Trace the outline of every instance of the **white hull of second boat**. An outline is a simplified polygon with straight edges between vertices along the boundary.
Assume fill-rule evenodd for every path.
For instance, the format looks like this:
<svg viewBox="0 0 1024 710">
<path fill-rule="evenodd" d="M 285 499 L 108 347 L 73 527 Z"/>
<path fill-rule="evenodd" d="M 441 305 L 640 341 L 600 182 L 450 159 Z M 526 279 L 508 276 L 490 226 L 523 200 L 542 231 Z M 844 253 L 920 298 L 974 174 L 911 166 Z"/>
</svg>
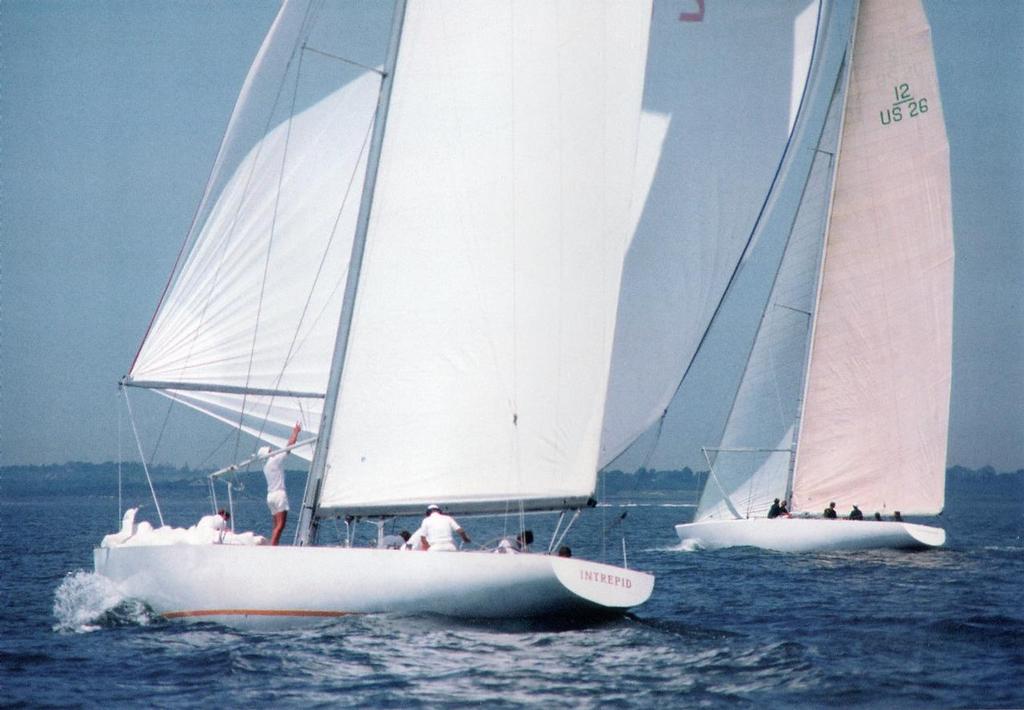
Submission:
<svg viewBox="0 0 1024 710">
<path fill-rule="evenodd" d="M 465 618 L 563 618 L 625 611 L 646 601 L 653 588 L 653 575 L 579 559 L 537 554 L 498 554 L 482 552 L 437 553 L 353 548 L 210 545 L 164 545 L 97 548 L 94 552 L 95 572 L 111 581 L 125 597 L 142 600 L 156 612 L 168 618 L 214 621 L 237 627 L 283 627 L 353 614 L 390 612 L 434 614 Z"/>
<path fill-rule="evenodd" d="M 684 545 L 699 549 L 716 549 L 745 546 L 783 552 L 813 552 L 885 549 L 919 550 L 944 545 L 946 536 L 942 528 L 902 522 L 833 520 L 818 518 L 782 518 L 771 519 L 716 520 L 676 525 L 676 531 Z"/>
</svg>

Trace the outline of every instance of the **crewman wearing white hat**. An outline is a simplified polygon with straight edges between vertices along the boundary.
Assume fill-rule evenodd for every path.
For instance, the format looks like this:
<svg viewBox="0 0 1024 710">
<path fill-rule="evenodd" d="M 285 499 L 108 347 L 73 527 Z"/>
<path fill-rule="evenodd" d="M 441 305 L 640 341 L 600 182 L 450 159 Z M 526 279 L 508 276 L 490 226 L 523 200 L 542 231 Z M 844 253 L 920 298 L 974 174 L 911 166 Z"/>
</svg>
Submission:
<svg viewBox="0 0 1024 710">
<path fill-rule="evenodd" d="M 458 534 L 466 543 L 470 543 L 470 538 L 454 518 L 441 512 L 440 506 L 431 503 L 427 508 L 424 520 L 410 539 L 414 549 L 433 551 L 456 551 L 453 534 Z"/>
</svg>

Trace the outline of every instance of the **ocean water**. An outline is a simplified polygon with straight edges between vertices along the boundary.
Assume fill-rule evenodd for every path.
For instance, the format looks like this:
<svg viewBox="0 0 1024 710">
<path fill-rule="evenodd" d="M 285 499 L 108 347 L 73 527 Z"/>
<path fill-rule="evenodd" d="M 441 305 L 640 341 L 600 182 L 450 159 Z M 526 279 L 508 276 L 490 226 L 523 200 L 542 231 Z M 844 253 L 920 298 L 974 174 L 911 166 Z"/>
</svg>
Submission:
<svg viewBox="0 0 1024 710">
<path fill-rule="evenodd" d="M 543 624 L 514 620 L 500 624 L 472 624 L 440 618 L 379 615 L 348 617 L 312 628 L 268 633 L 239 631 L 208 623 L 167 622 L 136 601 L 122 599 L 90 571 L 93 545 L 117 527 L 118 497 L 106 481 L 67 493 L 21 492 L 5 484 L 0 553 L 0 706 L 294 706 L 413 707 L 451 705 L 501 707 L 728 707 L 733 706 L 1024 707 L 1024 507 L 1018 491 L 950 492 L 942 522 L 950 536 L 946 549 L 917 553 L 877 552 L 788 555 L 745 549 L 693 553 L 679 549 L 672 526 L 693 514 L 669 499 L 611 503 L 589 512 L 571 539 L 576 554 L 620 564 L 625 531 L 629 565 L 658 575 L 652 600 L 625 617 L 597 625 Z M 208 510 L 203 487 L 175 486 L 161 498 L 165 519 L 176 525 L 189 525 Z M 240 491 L 235 519 L 263 533 L 269 525 L 260 490 Z M 499 534 L 512 523 L 462 520 L 477 542 Z M 548 523 L 530 518 L 541 541 Z M 152 504 L 143 508 L 139 518 L 157 520 Z M 126 496 L 142 501 L 141 489 Z"/>
</svg>

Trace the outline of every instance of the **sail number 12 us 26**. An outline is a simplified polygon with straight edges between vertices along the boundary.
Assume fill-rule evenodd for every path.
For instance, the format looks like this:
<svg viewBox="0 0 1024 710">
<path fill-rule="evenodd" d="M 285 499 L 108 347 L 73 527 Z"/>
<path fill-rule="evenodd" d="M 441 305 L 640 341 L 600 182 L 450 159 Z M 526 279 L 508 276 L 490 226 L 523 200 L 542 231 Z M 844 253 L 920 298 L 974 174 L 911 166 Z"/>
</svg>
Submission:
<svg viewBox="0 0 1024 710">
<path fill-rule="evenodd" d="M 914 99 L 909 84 L 901 83 L 893 87 L 895 100 L 891 106 L 880 111 L 880 121 L 883 126 L 899 122 L 907 118 L 914 118 L 928 112 L 927 98 Z"/>
</svg>

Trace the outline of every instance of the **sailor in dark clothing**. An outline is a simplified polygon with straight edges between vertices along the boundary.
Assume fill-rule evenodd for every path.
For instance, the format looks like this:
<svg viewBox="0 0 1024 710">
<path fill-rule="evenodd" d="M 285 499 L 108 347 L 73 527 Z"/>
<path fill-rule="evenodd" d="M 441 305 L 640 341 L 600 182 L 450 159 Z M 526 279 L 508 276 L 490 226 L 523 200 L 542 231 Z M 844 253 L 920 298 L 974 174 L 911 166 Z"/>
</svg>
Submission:
<svg viewBox="0 0 1024 710">
<path fill-rule="evenodd" d="M 880 513 L 876 511 L 874 514 L 874 517 L 875 521 L 882 521 L 882 517 Z"/>
<path fill-rule="evenodd" d="M 893 520 L 899 522 L 903 522 L 903 519 L 901 515 L 900 511 L 896 510 L 898 511 L 894 511 Z"/>
<path fill-rule="evenodd" d="M 848 520 L 863 520 L 863 515 L 857 505 L 853 505 L 851 511 L 848 516 Z"/>
<path fill-rule="evenodd" d="M 837 514 L 835 509 L 836 503 L 831 501 L 829 505 L 824 511 L 822 516 L 826 519 L 837 519 Z"/>
<path fill-rule="evenodd" d="M 780 513 L 780 502 L 778 498 L 775 498 L 773 503 L 768 512 L 767 517 L 771 519 L 778 517 Z"/>
</svg>

